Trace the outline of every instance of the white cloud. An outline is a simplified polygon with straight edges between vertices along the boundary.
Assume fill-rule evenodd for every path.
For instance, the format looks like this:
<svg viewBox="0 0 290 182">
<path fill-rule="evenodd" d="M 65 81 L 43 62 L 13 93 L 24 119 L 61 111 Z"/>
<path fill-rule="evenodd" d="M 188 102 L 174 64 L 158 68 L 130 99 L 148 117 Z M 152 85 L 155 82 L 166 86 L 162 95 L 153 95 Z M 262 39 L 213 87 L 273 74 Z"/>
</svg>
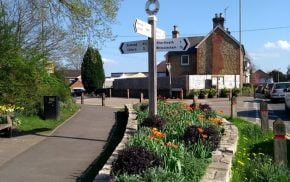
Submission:
<svg viewBox="0 0 290 182">
<path fill-rule="evenodd" d="M 267 48 L 275 48 L 276 46 L 276 44 L 272 42 L 266 42 L 268 43 L 264 44 L 264 47 Z"/>
<path fill-rule="evenodd" d="M 111 59 L 106 58 L 102 58 L 102 59 L 105 65 L 106 64 L 117 64 L 117 62 Z"/>
<path fill-rule="evenodd" d="M 273 48 L 277 49 L 286 50 L 290 50 L 290 42 L 289 42 L 285 40 L 279 40 L 275 42 L 268 42 L 264 44 L 264 47 L 268 49 L 275 49 Z"/>
<path fill-rule="evenodd" d="M 282 40 L 278 40 L 280 41 L 277 41 L 277 44 L 281 49 L 286 50 L 290 50 L 290 43 L 286 41 Z"/>
</svg>

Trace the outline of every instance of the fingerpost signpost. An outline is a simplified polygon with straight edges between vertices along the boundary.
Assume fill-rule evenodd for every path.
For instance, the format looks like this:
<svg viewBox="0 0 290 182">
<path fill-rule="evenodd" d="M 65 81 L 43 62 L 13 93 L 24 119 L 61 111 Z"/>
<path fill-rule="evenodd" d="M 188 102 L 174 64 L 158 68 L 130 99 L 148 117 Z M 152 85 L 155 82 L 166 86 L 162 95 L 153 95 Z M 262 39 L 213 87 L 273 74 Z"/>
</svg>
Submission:
<svg viewBox="0 0 290 182">
<path fill-rule="evenodd" d="M 127 54 L 148 52 L 148 59 L 149 81 L 149 113 L 150 117 L 157 115 L 157 78 L 156 55 L 156 51 L 164 52 L 173 51 L 188 51 L 190 44 L 187 38 L 183 38 L 165 39 L 166 37 L 165 31 L 164 31 L 156 27 L 157 21 L 156 15 L 160 9 L 160 5 L 158 0 L 148 0 L 145 7 L 145 10 L 148 15 L 148 23 L 138 19 L 135 20 L 134 25 L 134 29 L 136 33 L 146 36 L 148 40 L 133 41 L 129 42 L 125 42 L 121 43 L 120 48 L 120 52 L 123 54 Z M 153 9 L 149 8 L 153 6 Z"/>
</svg>

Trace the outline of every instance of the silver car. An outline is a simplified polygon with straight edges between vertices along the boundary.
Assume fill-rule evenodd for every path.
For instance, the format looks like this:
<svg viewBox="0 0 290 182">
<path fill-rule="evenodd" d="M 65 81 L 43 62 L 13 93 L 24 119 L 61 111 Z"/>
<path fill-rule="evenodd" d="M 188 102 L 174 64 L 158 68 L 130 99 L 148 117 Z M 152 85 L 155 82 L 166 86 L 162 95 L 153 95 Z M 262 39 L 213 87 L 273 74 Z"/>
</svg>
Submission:
<svg viewBox="0 0 290 182">
<path fill-rule="evenodd" d="M 270 96 L 271 102 L 273 102 L 279 100 L 284 100 L 285 98 L 285 92 L 290 86 L 290 82 L 277 82 L 279 83 L 274 83 L 272 89 L 270 91 Z"/>
</svg>

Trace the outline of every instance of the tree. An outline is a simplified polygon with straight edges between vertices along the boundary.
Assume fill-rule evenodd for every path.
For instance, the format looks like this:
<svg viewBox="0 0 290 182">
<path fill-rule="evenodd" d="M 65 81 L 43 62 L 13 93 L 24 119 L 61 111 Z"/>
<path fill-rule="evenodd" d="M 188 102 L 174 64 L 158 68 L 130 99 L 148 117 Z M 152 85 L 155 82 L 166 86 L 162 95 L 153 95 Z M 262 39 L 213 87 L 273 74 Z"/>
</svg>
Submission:
<svg viewBox="0 0 290 182">
<path fill-rule="evenodd" d="M 105 80 L 105 76 L 103 66 L 103 62 L 98 50 L 91 47 L 88 47 L 88 48 L 84 56 L 83 61 L 81 67 L 81 72 L 82 82 L 86 91 L 89 93 L 93 92 L 94 90 L 98 88 L 102 88 Z"/>
<path fill-rule="evenodd" d="M 14 42 L 17 43 L 25 50 L 43 52 L 51 58 L 63 58 L 65 53 L 69 54 L 65 49 L 78 42 L 87 42 L 89 41 L 95 45 L 101 45 L 103 41 L 109 38 L 112 38 L 112 34 L 110 25 L 115 22 L 115 20 L 119 6 L 120 0 L 0 0 L 0 9 L 5 11 L 7 15 L 5 20 L 15 24 L 14 31 L 18 40 Z"/>
<path fill-rule="evenodd" d="M 82 60 L 86 51 L 84 45 L 76 44 L 68 49 L 68 54 L 66 58 L 66 60 L 64 60 L 64 64 L 66 68 L 78 70 L 82 69 L 81 68 Z"/>
<path fill-rule="evenodd" d="M 277 70 L 273 70 L 267 74 L 269 74 L 269 75 L 273 77 L 274 82 L 283 82 L 287 81 L 287 75 L 283 74 L 283 72 Z"/>
</svg>

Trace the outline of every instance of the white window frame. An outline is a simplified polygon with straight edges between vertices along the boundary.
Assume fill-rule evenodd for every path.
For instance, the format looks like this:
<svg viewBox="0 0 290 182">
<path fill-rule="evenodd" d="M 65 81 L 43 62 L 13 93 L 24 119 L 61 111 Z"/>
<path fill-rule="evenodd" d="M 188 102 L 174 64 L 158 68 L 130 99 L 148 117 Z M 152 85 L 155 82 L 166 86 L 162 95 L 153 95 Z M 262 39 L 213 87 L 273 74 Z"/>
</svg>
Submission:
<svg viewBox="0 0 290 182">
<path fill-rule="evenodd" d="M 181 64 L 182 66 L 186 66 L 190 65 L 189 60 L 189 55 L 182 55 L 181 58 Z M 189 63 L 183 63 L 183 57 L 187 57 L 188 59 L 187 58 L 188 62 Z"/>
</svg>

